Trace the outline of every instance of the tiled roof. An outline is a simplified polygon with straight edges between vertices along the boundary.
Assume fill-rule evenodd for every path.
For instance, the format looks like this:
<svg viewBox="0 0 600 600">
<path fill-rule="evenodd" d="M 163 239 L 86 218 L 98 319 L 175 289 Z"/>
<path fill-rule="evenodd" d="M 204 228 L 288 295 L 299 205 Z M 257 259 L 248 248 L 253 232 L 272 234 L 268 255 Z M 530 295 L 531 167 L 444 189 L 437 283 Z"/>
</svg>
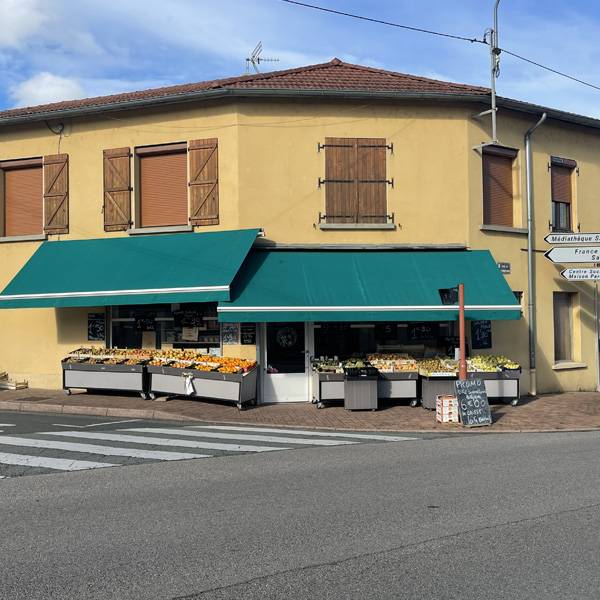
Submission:
<svg viewBox="0 0 600 600">
<path fill-rule="evenodd" d="M 170 97 L 178 97 L 213 90 L 242 89 L 259 90 L 303 90 L 367 92 L 372 93 L 423 93 L 437 95 L 489 95 L 489 88 L 447 82 L 347 63 L 335 58 L 329 62 L 291 69 L 195 83 L 185 84 L 83 99 L 57 102 L 49 104 L 0 111 L 0 120 L 39 115 L 50 116 L 55 113 L 59 116 L 62 111 L 70 111 L 89 108 L 113 107 L 137 100 L 166 100 Z"/>
</svg>

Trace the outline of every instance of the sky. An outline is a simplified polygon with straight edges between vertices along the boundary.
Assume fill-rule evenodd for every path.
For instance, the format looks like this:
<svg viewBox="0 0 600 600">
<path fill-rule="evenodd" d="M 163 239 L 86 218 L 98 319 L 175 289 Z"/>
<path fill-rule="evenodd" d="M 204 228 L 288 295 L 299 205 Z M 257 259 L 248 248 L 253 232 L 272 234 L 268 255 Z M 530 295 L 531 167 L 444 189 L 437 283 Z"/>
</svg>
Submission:
<svg viewBox="0 0 600 600">
<path fill-rule="evenodd" d="M 262 56 L 277 58 L 278 62 L 261 64 L 261 70 L 282 69 L 327 61 L 334 57 L 350 62 L 440 79 L 489 86 L 489 56 L 487 46 L 432 36 L 310 10 L 275 0 L 0 0 L 0 109 L 239 75 L 245 73 L 245 59 L 260 40 L 264 46 Z M 600 86 L 600 2 L 592 0 L 500 0 L 500 46 Z M 307 0 L 314 4 L 408 25 L 479 38 L 492 23 L 492 0 Z M 497 88 L 500 95 L 600 118 L 600 91 L 580 85 L 503 54 Z"/>
</svg>

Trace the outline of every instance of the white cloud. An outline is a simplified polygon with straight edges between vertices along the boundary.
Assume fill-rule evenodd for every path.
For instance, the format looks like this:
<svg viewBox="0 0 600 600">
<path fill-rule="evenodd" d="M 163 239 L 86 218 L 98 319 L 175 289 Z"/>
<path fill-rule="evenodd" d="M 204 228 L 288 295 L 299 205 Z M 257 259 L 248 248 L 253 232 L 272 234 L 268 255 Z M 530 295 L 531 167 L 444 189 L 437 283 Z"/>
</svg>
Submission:
<svg viewBox="0 0 600 600">
<path fill-rule="evenodd" d="M 29 38 L 38 31 L 46 19 L 41 9 L 41 3 L 37 0 L 2 0 L 0 3 L 0 22 L 2 25 L 0 28 L 0 47 L 18 47 L 25 39 Z"/>
<path fill-rule="evenodd" d="M 41 72 L 22 82 L 11 88 L 10 95 L 14 102 L 14 106 L 30 106 L 64 100 L 76 99 L 84 97 L 85 93 L 83 88 L 77 80 L 59 76 L 53 74 L 48 72 Z"/>
</svg>

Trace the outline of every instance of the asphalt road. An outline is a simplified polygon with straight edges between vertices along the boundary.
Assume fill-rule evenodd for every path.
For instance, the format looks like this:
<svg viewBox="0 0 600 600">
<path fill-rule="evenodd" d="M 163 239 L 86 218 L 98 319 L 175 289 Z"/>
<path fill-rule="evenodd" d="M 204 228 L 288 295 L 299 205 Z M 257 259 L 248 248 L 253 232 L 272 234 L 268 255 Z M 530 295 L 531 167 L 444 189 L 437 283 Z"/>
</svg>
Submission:
<svg viewBox="0 0 600 600">
<path fill-rule="evenodd" d="M 212 459 L 155 463 L 3 480 L 0 484 L 0 598 L 21 599 L 271 599 L 488 599 L 597 599 L 600 584 L 600 433 L 553 434 L 474 434 L 452 437 L 430 437 L 407 442 L 373 443 L 216 457 Z"/>
</svg>

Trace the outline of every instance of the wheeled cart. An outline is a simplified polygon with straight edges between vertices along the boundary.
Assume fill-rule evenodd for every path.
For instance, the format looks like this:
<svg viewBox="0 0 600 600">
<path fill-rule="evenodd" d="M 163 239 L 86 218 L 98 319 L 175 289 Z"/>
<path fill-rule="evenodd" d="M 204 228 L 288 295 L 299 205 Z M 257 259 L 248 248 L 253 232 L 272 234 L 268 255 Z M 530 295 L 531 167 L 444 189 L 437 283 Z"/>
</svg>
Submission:
<svg viewBox="0 0 600 600">
<path fill-rule="evenodd" d="M 312 401 L 319 408 L 323 408 L 325 403 L 329 401 L 340 401 L 344 400 L 344 373 L 320 372 L 312 372 Z"/>
<path fill-rule="evenodd" d="M 520 397 L 520 381 L 521 373 L 520 369 L 491 372 L 469 372 L 466 376 L 470 379 L 483 379 L 488 399 L 508 401 L 514 406 L 518 404 Z M 436 409 L 436 399 L 438 395 L 455 395 L 454 383 L 457 379 L 457 375 L 443 375 L 421 376 L 421 402 L 423 407 L 432 410 Z"/>
<path fill-rule="evenodd" d="M 149 378 L 149 398 L 154 398 L 158 395 L 169 395 L 221 400 L 234 402 L 240 410 L 247 404 L 256 402 L 257 369 L 254 368 L 244 373 L 225 373 L 192 369 L 184 369 L 150 365 L 147 367 Z"/>
<path fill-rule="evenodd" d="M 138 392 L 142 398 L 146 399 L 148 394 L 146 367 L 141 365 L 97 364 L 70 362 L 62 361 L 63 387 L 70 395 L 72 389 L 85 389 L 89 391 L 102 390 Z"/>
<path fill-rule="evenodd" d="M 418 388 L 418 382 L 419 376 L 417 372 L 408 371 L 386 372 L 380 371 L 377 387 L 378 397 L 381 399 L 411 399 L 411 406 L 417 406 L 419 395 Z"/>
</svg>

